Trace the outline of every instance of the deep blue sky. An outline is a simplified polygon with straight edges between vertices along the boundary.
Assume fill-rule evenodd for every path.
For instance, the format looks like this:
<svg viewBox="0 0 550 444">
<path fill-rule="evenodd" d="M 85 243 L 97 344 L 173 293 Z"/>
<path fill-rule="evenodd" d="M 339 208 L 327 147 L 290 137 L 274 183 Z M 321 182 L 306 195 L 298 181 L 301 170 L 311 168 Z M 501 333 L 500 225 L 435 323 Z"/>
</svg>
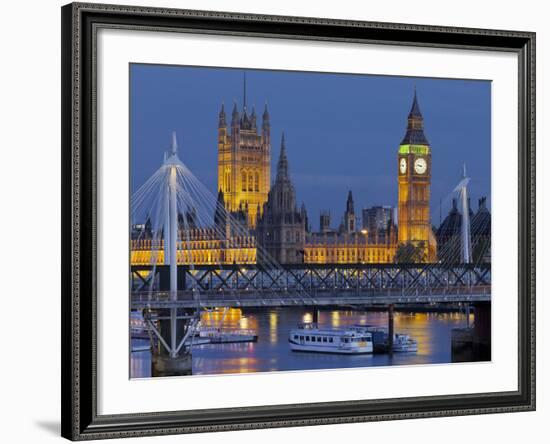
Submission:
<svg viewBox="0 0 550 444">
<path fill-rule="evenodd" d="M 290 171 L 297 193 L 298 204 L 305 202 L 312 227 L 317 230 L 320 209 L 329 209 L 332 214 L 332 226 L 340 224 L 349 188 L 353 192 L 356 214 L 360 215 L 361 208 L 377 205 L 397 205 L 397 148 L 404 134 L 415 85 L 425 125 L 425 132 L 432 148 L 432 222 L 437 225 L 439 221 L 439 200 L 449 195 L 460 179 L 463 162 L 467 164 L 473 208 L 477 209 L 477 197 L 490 196 L 491 148 L 490 128 L 491 110 L 491 85 L 489 81 L 456 80 L 275 71 L 247 70 L 247 100 L 248 110 L 254 103 L 260 116 L 267 101 L 271 118 L 272 150 L 272 172 L 279 156 L 281 132 L 285 132 Z M 217 125 L 220 106 L 224 101 L 229 122 L 234 100 L 241 109 L 243 98 L 243 70 L 231 69 L 131 64 L 130 71 L 131 166 L 132 192 L 141 185 L 162 163 L 164 151 L 169 147 L 172 131 L 177 131 L 180 157 L 203 183 L 215 194 L 217 183 Z M 450 204 L 443 205 L 443 218 Z"/>
</svg>

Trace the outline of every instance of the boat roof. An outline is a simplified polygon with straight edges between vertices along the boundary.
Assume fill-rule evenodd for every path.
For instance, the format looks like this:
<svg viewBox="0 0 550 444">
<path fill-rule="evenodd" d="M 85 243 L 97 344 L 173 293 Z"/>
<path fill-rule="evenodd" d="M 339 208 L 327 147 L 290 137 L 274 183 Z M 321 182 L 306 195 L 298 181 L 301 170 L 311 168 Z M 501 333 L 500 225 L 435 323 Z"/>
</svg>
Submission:
<svg viewBox="0 0 550 444">
<path fill-rule="evenodd" d="M 314 328 L 311 327 L 307 328 L 300 328 L 292 329 L 291 332 L 292 333 L 300 332 L 302 334 L 309 334 L 313 335 L 315 334 L 340 336 L 347 335 L 370 335 L 370 332 L 360 333 L 354 330 L 345 328 L 340 329 L 334 328 Z"/>
</svg>

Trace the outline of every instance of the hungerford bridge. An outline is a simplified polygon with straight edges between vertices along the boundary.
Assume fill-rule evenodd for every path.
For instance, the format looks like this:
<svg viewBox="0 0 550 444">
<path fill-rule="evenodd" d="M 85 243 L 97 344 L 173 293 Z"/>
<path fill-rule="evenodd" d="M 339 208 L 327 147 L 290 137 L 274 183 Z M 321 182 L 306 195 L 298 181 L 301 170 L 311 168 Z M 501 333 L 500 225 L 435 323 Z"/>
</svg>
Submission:
<svg viewBox="0 0 550 444">
<path fill-rule="evenodd" d="M 177 264 L 178 255 L 191 258 L 188 240 L 184 238 L 190 227 L 179 228 L 178 216 L 193 208 L 198 224 L 221 231 L 216 235 L 225 236 L 226 232 L 217 225 L 212 215 L 223 213 L 223 218 L 238 234 L 249 235 L 247 229 L 238 222 L 196 178 L 178 157 L 175 133 L 170 151 L 166 153 L 164 163 L 132 197 L 131 208 L 133 220 L 149 218 L 152 226 L 153 241 L 163 245 L 165 260 L 157 262 L 157 255 L 152 254 L 151 263 L 146 265 L 131 265 L 131 309 L 142 311 L 152 339 L 159 344 L 152 356 L 152 375 L 180 375 L 190 373 L 192 338 L 198 328 L 201 311 L 218 308 L 303 306 L 313 308 L 313 321 L 317 321 L 317 307 L 328 306 L 366 307 L 375 306 L 388 310 L 389 339 L 393 339 L 393 309 L 395 305 L 460 304 L 465 305 L 468 315 L 470 304 L 476 309 L 476 320 L 483 317 L 485 325 L 490 323 L 491 280 L 490 264 L 472 264 L 466 173 L 454 192 L 459 193 L 462 210 L 462 242 L 450 248 L 459 248 L 463 264 L 449 264 L 444 257 L 456 257 L 456 251 L 439 252 L 439 263 L 421 264 L 303 264 L 282 265 L 275 262 L 261 247 L 257 246 L 257 265 L 211 265 Z"/>
<path fill-rule="evenodd" d="M 278 269 L 269 269 L 254 265 L 226 265 L 222 267 L 214 265 L 195 267 L 178 264 L 178 289 L 175 294 L 170 291 L 170 265 L 156 266 L 155 277 L 159 290 L 151 292 L 143 289 L 150 286 L 152 266 L 135 265 L 131 267 L 134 287 L 131 303 L 133 309 L 157 308 L 268 307 L 342 305 L 374 305 L 478 302 L 491 300 L 490 265 L 486 264 L 479 265 L 467 264 L 449 266 L 434 264 L 351 264 L 347 265 L 311 264 L 280 265 Z"/>
</svg>

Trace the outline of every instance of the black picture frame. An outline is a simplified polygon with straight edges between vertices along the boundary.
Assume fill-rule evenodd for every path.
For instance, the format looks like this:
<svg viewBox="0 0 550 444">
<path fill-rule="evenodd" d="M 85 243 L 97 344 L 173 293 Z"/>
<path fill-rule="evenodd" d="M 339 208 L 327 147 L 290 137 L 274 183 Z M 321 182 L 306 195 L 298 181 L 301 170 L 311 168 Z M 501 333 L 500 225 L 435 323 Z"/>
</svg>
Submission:
<svg viewBox="0 0 550 444">
<path fill-rule="evenodd" d="M 65 438 L 78 440 L 339 423 L 524 411 L 535 410 L 535 33 L 525 32 L 295 17 L 274 16 L 95 4 L 74 3 L 62 7 L 62 79 L 62 433 Z M 362 43 L 368 43 L 511 52 L 517 55 L 519 67 L 519 194 L 518 341 L 518 391 L 460 395 L 248 407 L 101 416 L 97 414 L 96 347 L 96 190 L 97 166 L 96 161 L 95 40 L 98 27 L 191 32 Z"/>
</svg>

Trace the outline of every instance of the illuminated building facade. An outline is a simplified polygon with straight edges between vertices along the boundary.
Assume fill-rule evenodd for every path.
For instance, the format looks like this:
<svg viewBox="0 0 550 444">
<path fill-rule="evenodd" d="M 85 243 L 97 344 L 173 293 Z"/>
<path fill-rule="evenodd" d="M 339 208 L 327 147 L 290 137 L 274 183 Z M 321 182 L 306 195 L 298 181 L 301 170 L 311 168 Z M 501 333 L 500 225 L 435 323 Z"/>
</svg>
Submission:
<svg viewBox="0 0 550 444">
<path fill-rule="evenodd" d="M 430 262 L 436 260 L 437 243 L 431 227 L 430 210 L 431 160 L 431 150 L 430 145 L 424 133 L 423 115 L 422 117 L 415 90 L 412 106 L 408 116 L 406 133 L 399 147 L 397 160 L 398 178 L 398 244 L 409 244 L 424 248 L 424 256 L 426 261 Z"/>
<path fill-rule="evenodd" d="M 346 207 L 340 228 L 336 230 L 330 228 L 330 219 L 322 218 L 325 213 L 321 213 L 321 227 L 320 232 L 307 233 L 304 249 L 304 263 L 336 263 L 340 264 L 363 263 L 393 263 L 396 251 L 397 241 L 397 232 L 394 223 L 388 224 L 382 236 L 371 236 L 367 229 L 356 230 L 356 217 L 355 217 L 353 197 L 350 190 L 346 203 Z"/>
<path fill-rule="evenodd" d="M 261 132 L 257 126 L 257 118 L 254 106 L 249 116 L 247 109 L 246 100 L 246 77 L 245 84 L 243 106 L 242 113 L 238 111 L 236 103 L 233 108 L 230 127 L 228 127 L 223 103 L 219 114 L 218 125 L 218 189 L 224 193 L 226 207 L 230 212 L 245 211 L 248 217 L 248 226 L 252 228 L 256 227 L 257 217 L 261 214 L 268 195 L 271 183 L 270 173 L 271 166 L 270 118 L 266 104 L 262 117 Z"/>
<path fill-rule="evenodd" d="M 197 229 L 180 230 L 179 238 L 184 240 L 178 242 L 177 260 L 178 264 L 211 265 L 246 264 L 256 264 L 256 239 L 254 235 L 244 236 L 232 236 L 227 239 L 223 239 L 215 228 L 195 228 Z M 162 239 L 156 240 L 149 238 L 131 239 L 131 265 L 139 265 L 164 264 L 164 244 Z"/>
<path fill-rule="evenodd" d="M 362 228 L 358 227 L 352 192 L 348 193 L 341 225 L 337 229 L 330 228 L 330 212 L 321 212 L 320 232 L 310 232 L 305 205 L 298 209 L 296 202 L 296 193 L 290 177 L 284 135 L 282 139 L 276 179 L 271 187 L 270 176 L 271 160 L 270 117 L 266 107 L 262 117 L 261 132 L 257 127 L 255 110 L 248 115 L 245 92 L 244 106 L 241 114 L 234 105 L 230 127 L 227 126 L 223 104 L 219 114 L 218 131 L 218 201 L 240 225 L 249 228 L 247 233 L 229 226 L 222 213 L 214 215 L 214 228 L 199 228 L 193 225 L 193 213 L 186 215 L 187 224 L 182 224 L 179 239 L 185 239 L 178 249 L 178 263 L 202 265 L 229 264 L 254 264 L 261 258 L 257 251 L 257 244 L 280 264 L 305 263 L 394 263 L 400 245 L 411 244 L 425 248 L 424 261 L 436 261 L 437 241 L 432 231 L 430 216 L 431 148 L 424 134 L 423 119 L 415 92 L 407 123 L 407 130 L 398 150 L 398 187 L 397 226 L 391 207 L 373 207 L 374 222 L 365 224 L 364 214 Z M 162 241 L 155 243 L 150 236 L 132 236 L 131 263 L 137 265 L 164 262 Z"/>
<path fill-rule="evenodd" d="M 387 238 L 387 242 L 379 243 L 369 241 L 368 233 L 364 230 L 359 232 L 347 233 L 328 232 L 326 233 L 312 233 L 307 236 L 307 240 L 304 250 L 304 262 L 321 264 L 326 263 L 348 264 L 361 263 L 393 263 L 396 251 L 396 234 L 395 227 L 391 226 Z"/>
</svg>

